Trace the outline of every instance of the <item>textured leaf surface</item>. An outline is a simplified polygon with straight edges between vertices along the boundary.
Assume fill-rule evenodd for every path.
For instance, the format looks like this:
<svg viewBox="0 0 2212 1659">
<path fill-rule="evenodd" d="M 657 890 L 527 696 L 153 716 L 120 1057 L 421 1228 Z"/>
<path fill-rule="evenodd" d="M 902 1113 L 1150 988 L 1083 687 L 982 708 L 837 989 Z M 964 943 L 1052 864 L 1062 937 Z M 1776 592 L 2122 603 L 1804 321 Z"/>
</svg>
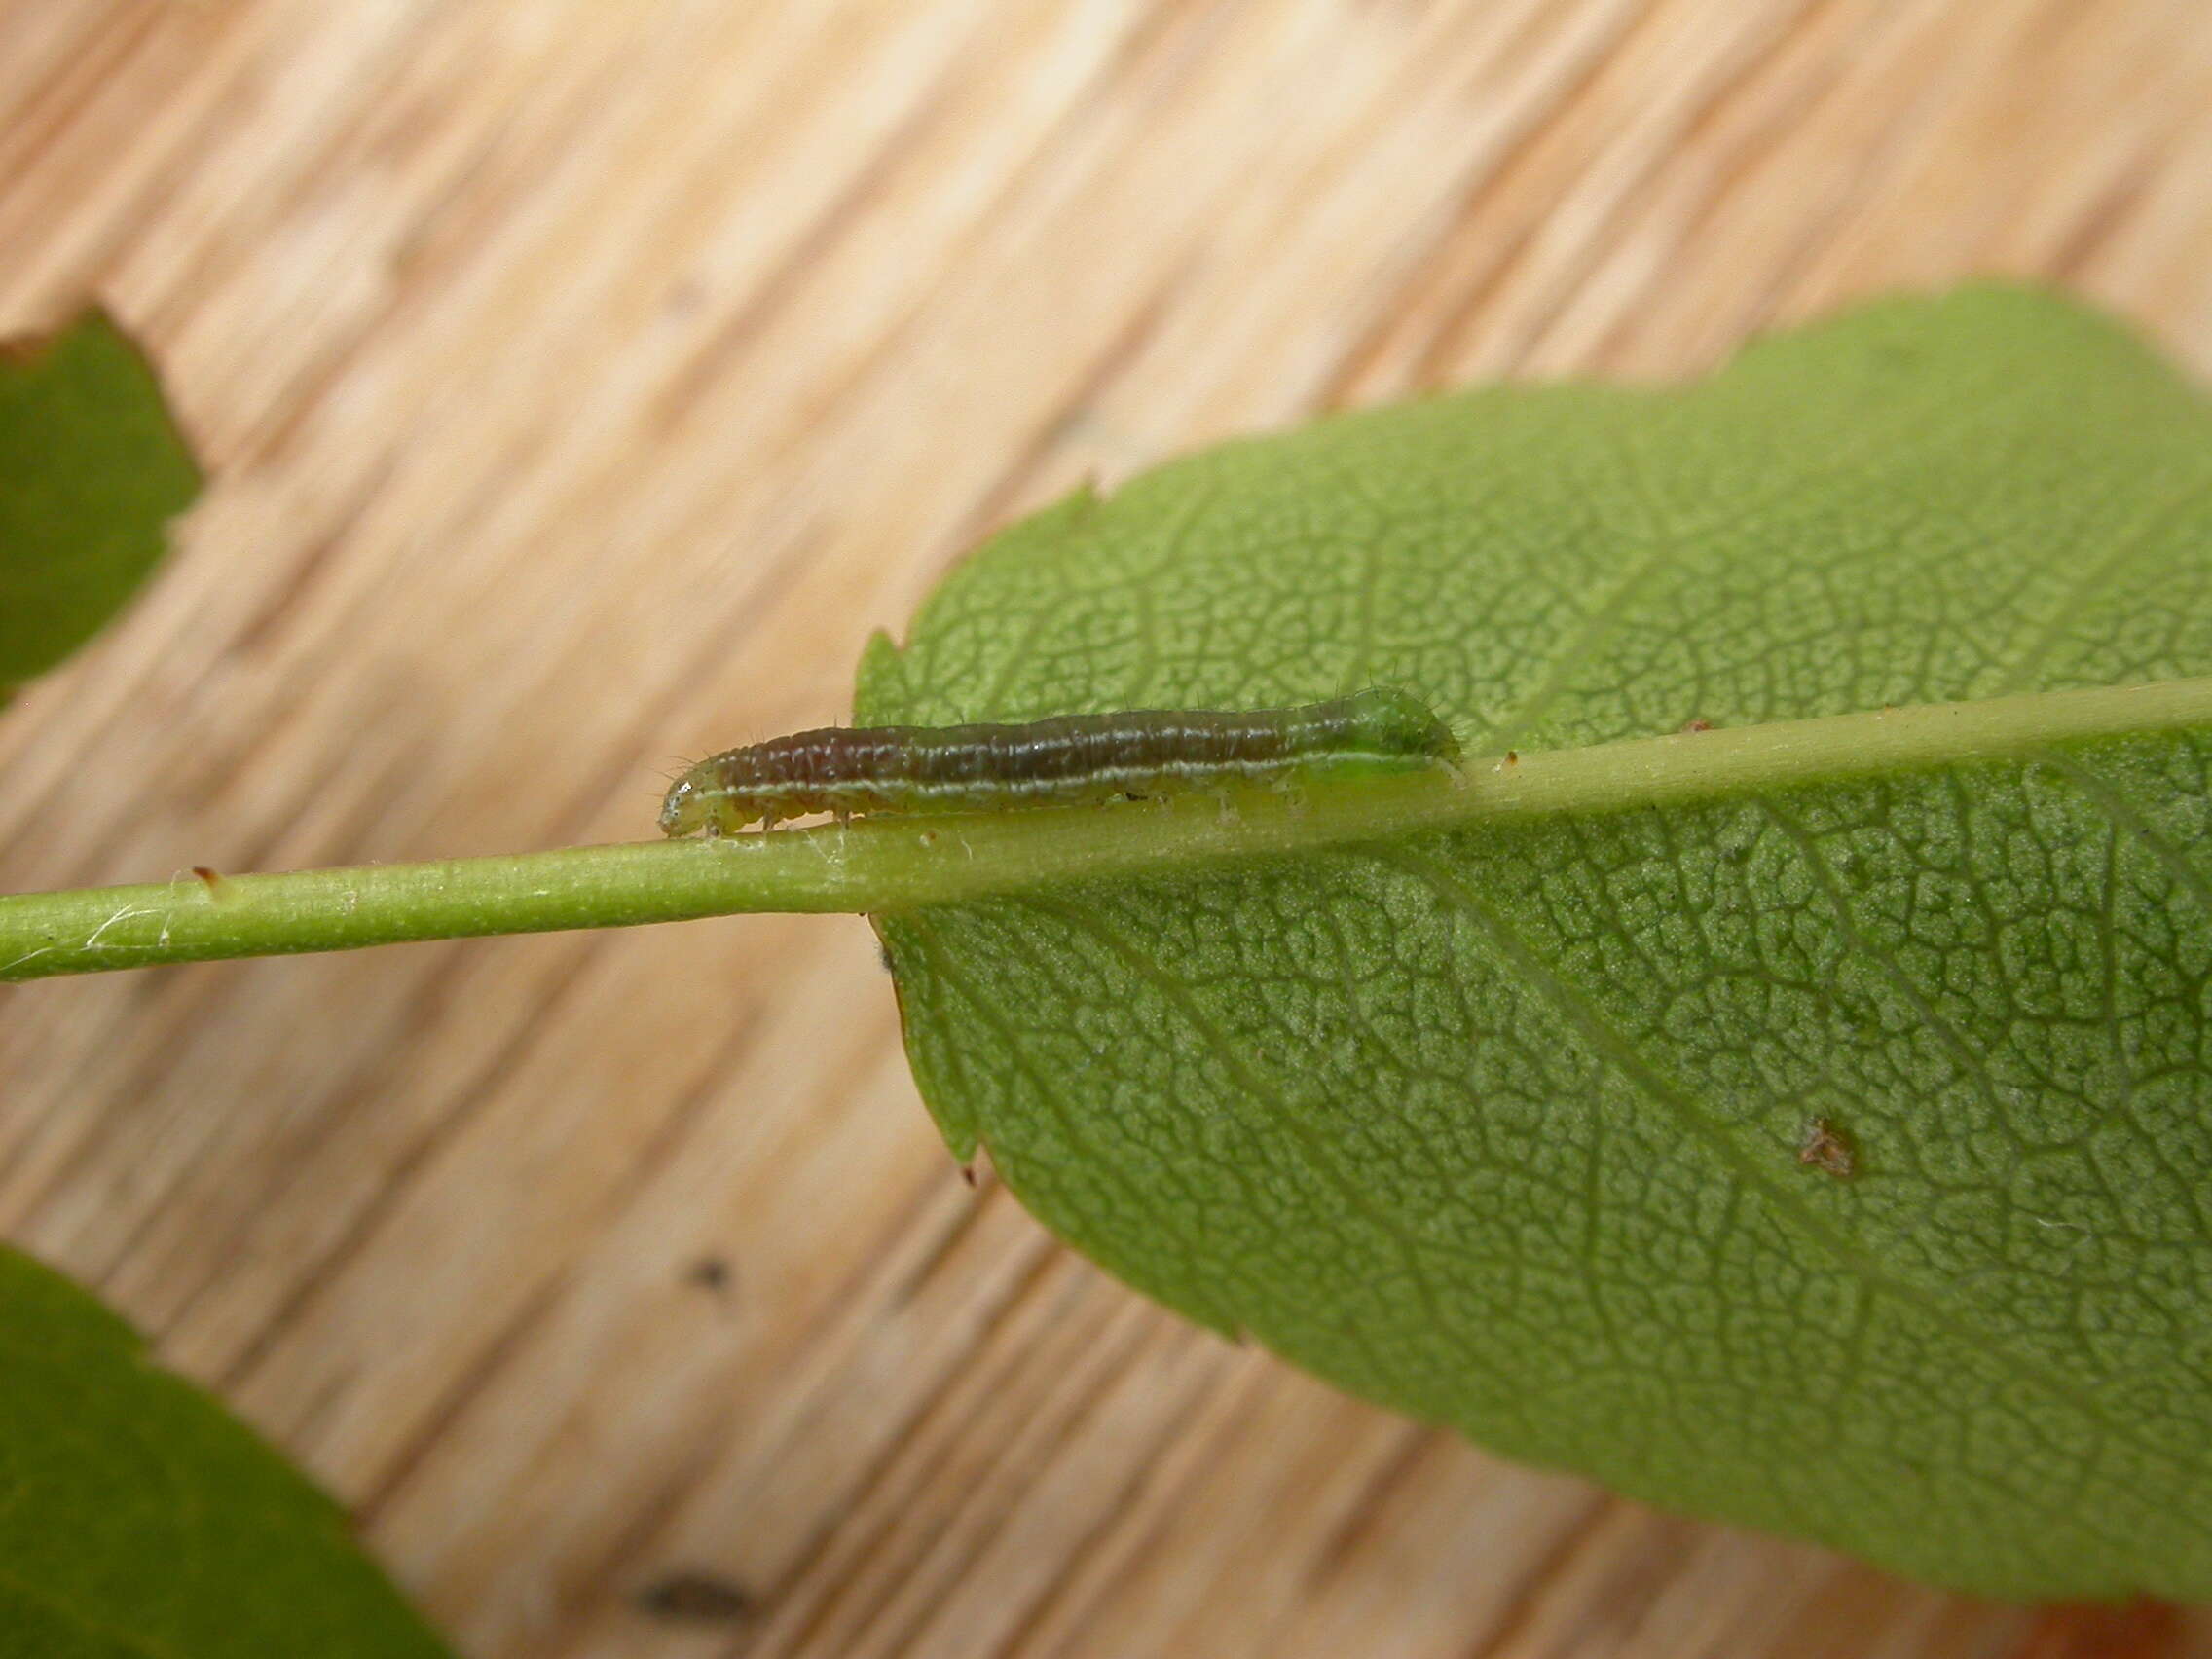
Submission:
<svg viewBox="0 0 2212 1659">
<path fill-rule="evenodd" d="M 22 1254 L 0 1247 L 0 1659 L 263 1659 L 279 1653 L 365 1659 L 432 1659 L 446 1651 L 350 1543 L 341 1512 L 201 1391 L 151 1367 L 134 1333 L 82 1291 Z"/>
<path fill-rule="evenodd" d="M 191 502 L 199 476 L 146 362 L 106 317 L 94 312 L 53 340 L 0 349 L 0 694 L 51 667 L 97 631 L 136 591 L 163 553 L 165 523 Z"/>
<path fill-rule="evenodd" d="M 1826 1541 L 1920 1577 L 2006 1596 L 2212 1593 L 2212 856 L 2206 853 L 2212 732 L 2055 744 L 2033 757 L 1757 790 L 1664 808 L 1556 817 L 1170 878 L 1104 883 L 884 918 L 919 1083 L 957 1155 L 984 1141 L 1008 1183 L 1054 1231 L 1195 1319 L 1258 1340 L 1355 1392 L 1665 1504 Z M 943 584 L 903 650 L 876 649 L 863 667 L 860 718 L 941 722 L 1119 707 L 1283 704 L 1380 680 L 1421 689 L 1489 755 L 1919 703 L 2212 674 L 2212 408 L 2119 328 L 2049 296 L 1992 288 L 1887 304 L 1751 349 L 1713 380 L 1683 388 L 1506 387 L 1330 422 L 1168 465 L 1101 501 L 1083 495 L 1008 532 Z M 1798 1155 L 1816 1119 L 1851 1157 L 1848 1177 Z"/>
</svg>

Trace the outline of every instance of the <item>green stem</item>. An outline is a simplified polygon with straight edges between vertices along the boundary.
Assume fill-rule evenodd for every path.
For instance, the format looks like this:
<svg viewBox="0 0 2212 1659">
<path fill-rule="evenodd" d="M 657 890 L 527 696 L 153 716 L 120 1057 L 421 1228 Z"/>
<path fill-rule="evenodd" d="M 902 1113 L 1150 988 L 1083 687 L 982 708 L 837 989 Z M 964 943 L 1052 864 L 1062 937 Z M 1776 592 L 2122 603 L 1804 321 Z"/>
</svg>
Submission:
<svg viewBox="0 0 2212 1659">
<path fill-rule="evenodd" d="M 1228 859 L 1283 855 L 1402 834 L 1565 813 L 1636 809 L 1846 777 L 2026 756 L 2067 742 L 2212 726 L 2212 677 L 1864 713 L 1729 730 L 1687 733 L 1471 762 L 1462 770 L 1181 797 L 1155 805 L 900 817 L 704 841 L 629 843 L 484 858 L 238 876 L 189 874 L 166 883 L 0 897 L 0 980 L 256 955 L 341 949 L 409 940 L 644 924 L 751 911 L 897 911 L 1083 879 L 1158 872 Z"/>
</svg>

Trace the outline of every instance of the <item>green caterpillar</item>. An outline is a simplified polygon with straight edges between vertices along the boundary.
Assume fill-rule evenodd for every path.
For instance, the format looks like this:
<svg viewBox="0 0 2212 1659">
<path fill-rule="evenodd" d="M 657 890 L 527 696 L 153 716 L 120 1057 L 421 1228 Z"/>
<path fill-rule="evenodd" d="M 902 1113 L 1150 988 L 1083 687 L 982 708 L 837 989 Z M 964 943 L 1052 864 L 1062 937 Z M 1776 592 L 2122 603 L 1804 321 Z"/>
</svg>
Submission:
<svg viewBox="0 0 2212 1659">
<path fill-rule="evenodd" d="M 1231 781 L 1271 782 L 1329 771 L 1404 770 L 1456 761 L 1461 751 L 1451 730 L 1423 701 L 1403 690 L 1377 685 L 1339 699 L 1291 708 L 1235 712 L 1145 710 L 1055 717 L 1018 724 L 826 728 L 795 733 L 717 755 L 686 771 L 668 791 L 658 821 L 667 835 L 716 834 L 819 812 L 850 815 L 1071 804 L 1158 795 Z"/>
</svg>

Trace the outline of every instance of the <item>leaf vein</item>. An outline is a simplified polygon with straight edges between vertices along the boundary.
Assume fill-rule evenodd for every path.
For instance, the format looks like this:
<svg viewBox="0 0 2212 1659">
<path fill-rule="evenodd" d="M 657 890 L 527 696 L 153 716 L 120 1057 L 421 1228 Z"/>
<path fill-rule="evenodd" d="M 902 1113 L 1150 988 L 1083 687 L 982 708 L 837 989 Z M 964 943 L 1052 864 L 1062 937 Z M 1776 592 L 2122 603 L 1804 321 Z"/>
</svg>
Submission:
<svg viewBox="0 0 2212 1659">
<path fill-rule="evenodd" d="M 1813 1215 L 1803 1201 L 1761 1172 L 1721 1126 L 1697 1108 L 1685 1092 L 1665 1079 L 1599 1011 L 1590 997 L 1523 940 L 1451 872 L 1413 851 L 1392 848 L 1376 854 L 1420 880 L 1482 927 L 1506 958 L 1626 1076 L 1730 1167 L 1740 1182 L 1758 1190 L 1779 1216 L 1786 1217 L 1871 1292 L 1893 1299 L 1939 1327 L 1969 1328 L 1962 1310 L 1947 1309 L 1925 1289 L 1881 1272 L 1839 1231 Z M 2071 1408 L 2101 1430 L 2146 1454 L 2199 1475 L 2212 1471 L 2212 1456 L 2186 1456 L 2168 1446 L 2131 1434 L 2111 1419 L 2091 1395 L 2031 1357 L 2008 1354 L 2018 1375 Z M 1990 1352 L 2008 1351 L 1998 1333 L 1976 1329 L 1972 1336 Z"/>
</svg>

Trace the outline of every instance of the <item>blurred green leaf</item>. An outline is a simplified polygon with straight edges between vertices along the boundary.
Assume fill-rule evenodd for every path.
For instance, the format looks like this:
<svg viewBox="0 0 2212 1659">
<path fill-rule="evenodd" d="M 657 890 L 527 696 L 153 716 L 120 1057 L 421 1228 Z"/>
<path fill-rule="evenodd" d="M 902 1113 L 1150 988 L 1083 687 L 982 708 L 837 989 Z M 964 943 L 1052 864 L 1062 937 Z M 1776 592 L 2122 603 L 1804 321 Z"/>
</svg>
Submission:
<svg viewBox="0 0 2212 1659">
<path fill-rule="evenodd" d="M 2212 733 L 2192 728 L 1884 775 L 1745 787 L 1677 805 L 1535 816 L 1195 874 L 1109 880 L 882 917 L 919 1085 L 957 1156 L 984 1142 L 1011 1189 L 1055 1231 L 1134 1284 L 1219 1330 L 1246 1333 L 1355 1392 L 1657 1502 L 1828 1542 L 1905 1572 L 2000 1596 L 2212 1595 Z M 1345 418 L 1203 454 L 1014 526 L 943 583 L 903 650 L 870 650 L 857 699 L 864 721 L 938 723 L 1126 708 L 1279 706 L 1388 682 L 1427 695 L 1481 756 L 1570 750 L 1673 731 L 2212 675 L 2212 407 L 2120 327 L 2052 296 L 1985 287 L 1884 305 L 1752 348 L 1712 380 L 1680 388 L 1499 387 Z"/>
<path fill-rule="evenodd" d="M 192 502 L 200 476 L 146 360 L 104 313 L 94 311 L 50 340 L 12 343 L 0 350 L 0 694 L 56 664 L 105 624 L 136 592 L 164 552 L 166 523 Z"/>
<path fill-rule="evenodd" d="M 200 1389 L 152 1366 L 134 1333 L 82 1290 L 20 1253 L 0 1246 L 0 1659 L 267 1659 L 277 1654 L 338 1659 L 433 1659 L 447 1651 L 352 1543 L 342 1512 Z"/>
</svg>

